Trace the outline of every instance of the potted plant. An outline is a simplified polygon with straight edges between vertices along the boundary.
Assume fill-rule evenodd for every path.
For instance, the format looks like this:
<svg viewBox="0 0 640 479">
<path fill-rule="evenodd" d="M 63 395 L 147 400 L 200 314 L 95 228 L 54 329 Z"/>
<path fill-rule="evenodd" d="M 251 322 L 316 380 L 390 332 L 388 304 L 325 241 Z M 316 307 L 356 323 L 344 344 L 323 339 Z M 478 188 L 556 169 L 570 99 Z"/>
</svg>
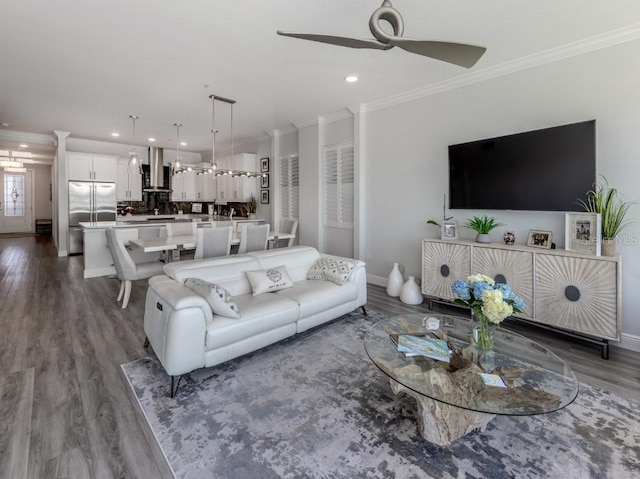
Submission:
<svg viewBox="0 0 640 479">
<path fill-rule="evenodd" d="M 446 194 L 444 194 L 443 205 L 443 218 L 442 223 L 440 223 L 436 221 L 431 219 L 426 222 L 426 224 L 430 225 L 434 225 L 441 229 L 442 231 L 442 228 L 445 222 L 451 220 L 454 216 L 446 217 Z"/>
<path fill-rule="evenodd" d="M 480 216 L 475 216 L 467 221 L 465 226 L 472 229 L 477 232 L 476 242 L 483 243 L 490 243 L 491 241 L 489 234 L 491 230 L 504 225 L 498 222 L 494 217 L 491 217 L 484 215 Z"/>
<path fill-rule="evenodd" d="M 623 221 L 629 209 L 635 203 L 623 201 L 618 197 L 618 190 L 610 186 L 604 176 L 603 178 L 604 182 L 594 186 L 594 189 L 587 192 L 587 200 L 578 200 L 579 204 L 589 213 L 599 213 L 601 218 L 602 254 L 605 256 L 614 256 L 616 253 L 616 236 L 630 223 Z"/>
<path fill-rule="evenodd" d="M 257 201 L 256 197 L 252 194 L 250 196 L 246 206 L 247 211 L 249 219 L 255 219 L 255 215 L 257 211 Z"/>
</svg>

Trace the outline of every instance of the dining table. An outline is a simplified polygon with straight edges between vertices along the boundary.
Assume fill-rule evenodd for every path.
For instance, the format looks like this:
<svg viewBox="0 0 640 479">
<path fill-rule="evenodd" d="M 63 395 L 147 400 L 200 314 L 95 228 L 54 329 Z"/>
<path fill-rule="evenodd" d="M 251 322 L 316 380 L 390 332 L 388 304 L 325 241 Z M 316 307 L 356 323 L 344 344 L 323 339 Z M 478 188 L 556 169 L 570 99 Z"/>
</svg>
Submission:
<svg viewBox="0 0 640 479">
<path fill-rule="evenodd" d="M 145 253 L 152 252 L 164 252 L 166 262 L 179 260 L 179 251 L 187 249 L 195 249 L 197 241 L 197 235 L 176 235 L 163 237 L 131 239 L 129 243 L 134 246 L 141 248 Z M 268 244 L 281 239 L 287 240 L 295 237 L 295 234 L 276 231 L 270 231 L 268 237 Z M 239 245 L 241 233 L 235 230 L 232 235 L 231 245 Z"/>
</svg>

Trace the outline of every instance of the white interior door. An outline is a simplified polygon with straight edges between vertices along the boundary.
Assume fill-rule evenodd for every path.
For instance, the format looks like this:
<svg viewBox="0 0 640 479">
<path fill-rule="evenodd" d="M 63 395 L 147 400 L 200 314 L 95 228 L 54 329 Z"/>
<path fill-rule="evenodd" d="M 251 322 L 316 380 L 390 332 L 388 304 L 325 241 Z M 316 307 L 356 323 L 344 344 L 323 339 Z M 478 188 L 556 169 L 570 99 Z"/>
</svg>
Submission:
<svg viewBox="0 0 640 479">
<path fill-rule="evenodd" d="M 34 231 L 32 216 L 33 203 L 32 192 L 32 172 L 28 170 L 24 173 L 18 173 L 2 172 L 2 182 L 0 187 L 2 195 L 0 201 L 0 233 L 7 233 L 30 232 Z"/>
</svg>

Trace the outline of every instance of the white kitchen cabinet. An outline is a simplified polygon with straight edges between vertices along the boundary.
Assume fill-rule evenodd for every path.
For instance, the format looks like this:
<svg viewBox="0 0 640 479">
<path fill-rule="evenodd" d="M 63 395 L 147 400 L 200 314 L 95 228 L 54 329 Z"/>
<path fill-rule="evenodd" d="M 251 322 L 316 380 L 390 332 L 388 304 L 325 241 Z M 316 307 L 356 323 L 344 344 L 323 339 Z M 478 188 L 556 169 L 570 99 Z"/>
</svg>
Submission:
<svg viewBox="0 0 640 479">
<path fill-rule="evenodd" d="M 117 182 L 117 175 L 116 156 L 102 155 L 87 153 L 69 152 L 67 155 L 68 179 L 74 181 L 92 181 Z"/>
<path fill-rule="evenodd" d="M 526 309 L 515 316 L 560 330 L 577 334 L 589 340 L 596 338 L 603 348 L 603 358 L 608 356 L 608 340 L 620 341 L 621 331 L 621 257 L 592 256 L 560 250 L 550 250 L 513 245 L 485 244 L 463 241 L 425 239 L 422 243 L 422 293 L 433 298 L 451 301 L 453 297 L 450 287 L 455 280 L 464 279 L 471 274 L 480 273 L 510 285 L 514 292 L 525 299 Z"/>
<path fill-rule="evenodd" d="M 171 201 L 197 201 L 195 182 L 196 175 L 194 171 L 185 171 L 185 172 L 178 174 L 172 176 L 171 183 L 172 188 Z"/>
<path fill-rule="evenodd" d="M 129 160 L 126 158 L 118 158 L 117 163 L 116 196 L 118 201 L 142 201 L 142 175 L 139 173 L 129 172 Z"/>
<path fill-rule="evenodd" d="M 195 185 L 196 199 L 199 201 L 213 202 L 217 197 L 216 180 L 215 175 L 211 174 L 204 174 L 200 175 L 195 175 Z"/>
<path fill-rule="evenodd" d="M 244 202 L 248 200 L 251 195 L 257 197 L 257 193 L 259 178 L 233 177 L 228 175 L 218 177 L 218 185 L 217 196 L 218 200 Z M 219 168 L 225 171 L 250 171 L 257 172 L 256 158 L 256 154 L 243 153 L 233 155 L 233 158 L 224 158 L 218 162 Z"/>
</svg>

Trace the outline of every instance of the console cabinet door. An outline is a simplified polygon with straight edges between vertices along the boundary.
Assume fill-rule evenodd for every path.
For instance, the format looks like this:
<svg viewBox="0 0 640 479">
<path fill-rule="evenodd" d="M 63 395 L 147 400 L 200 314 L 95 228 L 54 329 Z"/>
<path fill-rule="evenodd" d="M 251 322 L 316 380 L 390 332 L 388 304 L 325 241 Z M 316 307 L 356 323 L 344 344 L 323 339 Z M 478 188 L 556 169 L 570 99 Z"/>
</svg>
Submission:
<svg viewBox="0 0 640 479">
<path fill-rule="evenodd" d="M 519 251 L 511 251 L 503 249 L 478 247 L 473 249 L 472 269 L 473 274 L 478 273 L 484 274 L 492 278 L 497 282 L 508 284 L 514 292 L 524 300 L 526 307 L 524 312 L 517 315 L 529 318 L 533 317 L 533 254 L 529 252 Z"/>
<path fill-rule="evenodd" d="M 451 290 L 452 283 L 459 279 L 466 279 L 471 273 L 471 247 L 467 245 L 455 244 L 443 242 L 423 240 L 422 264 L 422 293 L 426 295 L 443 299 L 455 299 Z"/>
<path fill-rule="evenodd" d="M 536 255 L 535 320 L 564 329 L 611 340 L 620 340 L 618 324 L 619 307 L 618 300 L 619 262 L 555 255 Z"/>
</svg>

